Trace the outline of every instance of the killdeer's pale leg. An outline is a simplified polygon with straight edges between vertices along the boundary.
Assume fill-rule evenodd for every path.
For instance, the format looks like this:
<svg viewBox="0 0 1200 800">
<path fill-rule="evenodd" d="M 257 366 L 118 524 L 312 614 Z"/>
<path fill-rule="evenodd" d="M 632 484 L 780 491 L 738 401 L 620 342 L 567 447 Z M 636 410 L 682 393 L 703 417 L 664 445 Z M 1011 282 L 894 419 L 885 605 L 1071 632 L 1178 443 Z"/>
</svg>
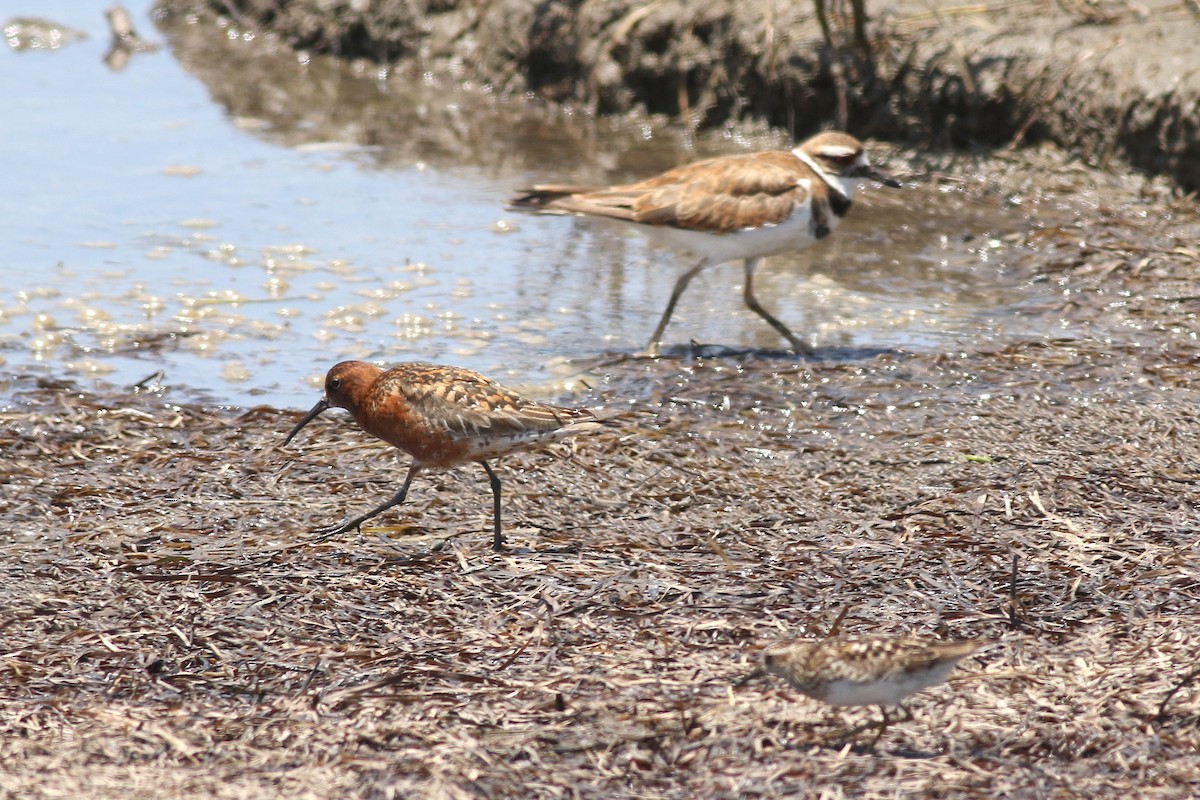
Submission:
<svg viewBox="0 0 1200 800">
<path fill-rule="evenodd" d="M 653 355 L 657 354 L 663 335 L 679 299 L 693 278 L 702 271 L 714 263 L 710 258 L 703 258 L 696 265 L 680 275 L 673 289 L 668 303 L 646 347 L 646 354 Z"/>
<path fill-rule="evenodd" d="M 807 356 L 813 356 L 813 350 L 807 343 L 800 339 L 780 321 L 759 304 L 753 293 L 753 280 L 755 271 L 761 262 L 761 258 L 751 258 L 744 261 L 745 275 L 743 297 L 746 305 L 767 322 L 789 342 L 796 353 Z"/>
</svg>

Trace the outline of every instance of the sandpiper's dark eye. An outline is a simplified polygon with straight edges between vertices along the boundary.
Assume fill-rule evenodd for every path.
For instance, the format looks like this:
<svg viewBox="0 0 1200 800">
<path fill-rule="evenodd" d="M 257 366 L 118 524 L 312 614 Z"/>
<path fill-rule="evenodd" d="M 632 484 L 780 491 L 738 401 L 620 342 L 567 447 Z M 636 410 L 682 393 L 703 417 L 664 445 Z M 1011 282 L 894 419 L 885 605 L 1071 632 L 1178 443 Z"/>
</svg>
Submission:
<svg viewBox="0 0 1200 800">
<path fill-rule="evenodd" d="M 841 155 L 833 158 L 833 160 L 841 166 L 851 166 L 858 160 L 858 154 L 851 154 Z"/>
<path fill-rule="evenodd" d="M 341 388 L 342 380 L 339 378 L 333 378 L 329 380 L 327 388 L 332 391 L 336 391 Z"/>
</svg>

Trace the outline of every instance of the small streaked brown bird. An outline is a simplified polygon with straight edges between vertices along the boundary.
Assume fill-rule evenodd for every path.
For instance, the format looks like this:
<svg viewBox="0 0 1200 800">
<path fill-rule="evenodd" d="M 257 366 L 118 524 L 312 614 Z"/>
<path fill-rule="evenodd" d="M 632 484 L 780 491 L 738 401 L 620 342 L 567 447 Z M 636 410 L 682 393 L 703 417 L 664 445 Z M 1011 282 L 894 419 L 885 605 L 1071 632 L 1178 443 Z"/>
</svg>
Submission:
<svg viewBox="0 0 1200 800">
<path fill-rule="evenodd" d="M 527 399 L 476 372 L 461 368 L 417 362 L 399 364 L 386 369 L 361 361 L 344 361 L 331 368 L 325 377 L 325 395 L 300 421 L 282 443 L 286 446 L 304 426 L 330 407 L 346 408 L 364 431 L 408 453 L 413 459 L 401 488 L 387 503 L 322 533 L 331 536 L 359 527 L 362 523 L 403 502 L 415 475 L 426 467 L 450 468 L 471 461 L 480 462 L 489 477 L 493 494 L 494 550 L 504 549 L 501 522 L 501 483 L 487 460 L 616 423 L 588 409 L 555 406 Z"/>
<path fill-rule="evenodd" d="M 811 137 L 791 151 L 770 151 L 713 158 L 682 166 L 637 183 L 604 187 L 540 185 L 520 191 L 510 204 L 546 212 L 605 217 L 629 222 L 658 242 L 700 257 L 698 262 L 680 275 L 646 350 L 656 352 L 679 298 L 693 278 L 705 268 L 743 258 L 745 274 L 743 296 L 745 304 L 785 338 L 796 353 L 812 355 L 812 348 L 760 305 L 753 293 L 753 275 L 763 257 L 804 248 L 832 233 L 849 210 L 853 193 L 861 182 L 870 178 L 895 188 L 902 184 L 872 167 L 861 142 L 845 133 L 830 131 Z"/>
<path fill-rule="evenodd" d="M 878 705 L 884 717 L 870 746 L 874 745 L 892 721 L 887 712 L 887 706 L 901 705 L 902 700 L 911 694 L 945 681 L 958 662 L 987 643 L 978 641 L 935 641 L 909 637 L 839 636 L 818 640 L 790 640 L 771 645 L 763 652 L 763 666 L 746 679 L 765 673 L 781 676 L 794 688 L 807 696 L 835 706 Z"/>
</svg>

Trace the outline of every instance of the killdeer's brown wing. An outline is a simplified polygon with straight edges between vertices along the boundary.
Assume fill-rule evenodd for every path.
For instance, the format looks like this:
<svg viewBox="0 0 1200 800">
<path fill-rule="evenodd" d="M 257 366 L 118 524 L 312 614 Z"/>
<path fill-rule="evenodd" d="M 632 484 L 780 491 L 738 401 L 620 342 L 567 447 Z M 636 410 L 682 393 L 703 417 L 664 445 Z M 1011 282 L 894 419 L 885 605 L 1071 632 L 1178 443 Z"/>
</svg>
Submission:
<svg viewBox="0 0 1200 800">
<path fill-rule="evenodd" d="M 824 187 L 806 164 L 789 152 L 764 152 L 724 157 L 679 168 L 642 184 L 646 189 L 633 205 L 635 221 L 714 233 L 722 233 L 780 223 Z M 808 188 L 798 182 L 805 177 L 810 179 Z"/>
<path fill-rule="evenodd" d="M 579 187 L 548 185 L 534 187 L 513 200 L 514 205 L 628 220 L 650 225 L 665 225 L 713 233 L 721 233 L 779 223 L 824 186 L 805 163 L 789 152 L 770 151 L 713 158 L 679 167 L 644 181 L 601 189 L 578 191 Z M 809 177 L 811 189 L 807 189 L 798 182 Z"/>
</svg>

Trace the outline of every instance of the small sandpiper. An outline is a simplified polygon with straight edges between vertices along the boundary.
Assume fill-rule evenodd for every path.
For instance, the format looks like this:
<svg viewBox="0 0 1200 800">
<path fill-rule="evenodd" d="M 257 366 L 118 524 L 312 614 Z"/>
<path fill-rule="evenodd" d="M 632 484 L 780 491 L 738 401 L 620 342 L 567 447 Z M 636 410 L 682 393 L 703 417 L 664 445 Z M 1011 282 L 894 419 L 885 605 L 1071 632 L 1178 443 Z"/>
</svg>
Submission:
<svg viewBox="0 0 1200 800">
<path fill-rule="evenodd" d="M 907 696 L 945 681 L 958 662 L 986 644 L 980 641 L 938 641 L 910 637 L 838 636 L 819 640 L 790 640 L 773 644 L 764 650 L 762 667 L 747 677 L 744 682 L 765 673 L 781 676 L 794 688 L 809 697 L 836 706 L 879 706 L 883 715 L 878 731 L 868 747 L 873 747 L 892 721 L 886 707 L 899 705 L 911 717 L 901 704 Z"/>
</svg>

